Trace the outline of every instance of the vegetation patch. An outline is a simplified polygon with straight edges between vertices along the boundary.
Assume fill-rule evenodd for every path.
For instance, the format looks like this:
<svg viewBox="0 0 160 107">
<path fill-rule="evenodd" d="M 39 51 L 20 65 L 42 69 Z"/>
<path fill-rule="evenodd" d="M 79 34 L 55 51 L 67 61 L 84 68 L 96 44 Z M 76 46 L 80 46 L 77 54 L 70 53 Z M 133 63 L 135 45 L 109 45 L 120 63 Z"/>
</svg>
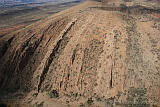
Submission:
<svg viewBox="0 0 160 107">
<path fill-rule="evenodd" d="M 147 95 L 146 97 L 147 91 L 147 89 L 145 88 L 137 88 L 131 87 L 128 92 L 127 97 L 127 101 L 126 102 L 127 106 L 125 107 L 149 107 L 150 106 L 148 102 Z"/>
<path fill-rule="evenodd" d="M 92 98 L 88 98 L 87 103 L 88 105 L 92 105 L 94 101 Z"/>
<path fill-rule="evenodd" d="M 2 103 L 0 103 L 0 107 L 7 107 L 7 105 Z"/>
<path fill-rule="evenodd" d="M 75 98 L 78 97 L 78 93 L 74 93 L 71 95 Z"/>
<path fill-rule="evenodd" d="M 57 90 L 53 90 L 49 93 L 49 97 L 52 98 L 58 98 L 59 96 L 59 94 Z"/>
</svg>

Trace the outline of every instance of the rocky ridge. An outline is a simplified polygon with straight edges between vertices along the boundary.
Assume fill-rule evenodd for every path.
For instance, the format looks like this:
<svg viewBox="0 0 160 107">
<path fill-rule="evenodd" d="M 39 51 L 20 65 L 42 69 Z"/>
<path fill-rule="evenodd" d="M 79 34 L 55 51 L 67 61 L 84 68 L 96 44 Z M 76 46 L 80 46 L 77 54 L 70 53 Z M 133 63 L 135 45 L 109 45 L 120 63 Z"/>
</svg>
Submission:
<svg viewBox="0 0 160 107">
<path fill-rule="evenodd" d="M 137 105 L 142 107 L 153 106 L 159 106 L 159 87 L 160 89 L 159 80 L 159 72 L 160 58 L 159 54 L 160 49 L 159 34 L 160 33 L 159 8 L 150 8 L 139 5 L 131 5 L 132 3 L 127 3 L 123 1 L 118 1 L 114 0 L 105 2 L 89 1 L 61 12 L 42 21 L 40 21 L 15 32 L 11 33 L 0 38 L 0 89 L 5 92 L 10 93 L 17 93 L 21 92 L 27 96 L 22 96 L 23 102 L 30 104 L 46 104 L 48 100 L 53 100 L 76 106 L 97 106 L 101 107 L 118 106 L 135 106 Z"/>
</svg>

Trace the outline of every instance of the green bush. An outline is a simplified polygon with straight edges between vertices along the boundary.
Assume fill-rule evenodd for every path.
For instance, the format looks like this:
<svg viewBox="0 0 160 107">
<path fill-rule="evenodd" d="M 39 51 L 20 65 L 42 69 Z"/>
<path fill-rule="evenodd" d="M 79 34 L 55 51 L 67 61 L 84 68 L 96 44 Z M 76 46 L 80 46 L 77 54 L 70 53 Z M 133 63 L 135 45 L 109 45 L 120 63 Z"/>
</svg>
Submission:
<svg viewBox="0 0 160 107">
<path fill-rule="evenodd" d="M 52 90 L 49 94 L 50 98 L 58 98 L 59 96 L 59 94 L 57 90 Z"/>
<path fill-rule="evenodd" d="M 92 98 L 88 98 L 87 103 L 88 105 L 92 105 L 93 101 L 94 102 Z"/>
<path fill-rule="evenodd" d="M 78 95 L 78 93 L 73 93 L 72 96 L 76 98 Z"/>
</svg>

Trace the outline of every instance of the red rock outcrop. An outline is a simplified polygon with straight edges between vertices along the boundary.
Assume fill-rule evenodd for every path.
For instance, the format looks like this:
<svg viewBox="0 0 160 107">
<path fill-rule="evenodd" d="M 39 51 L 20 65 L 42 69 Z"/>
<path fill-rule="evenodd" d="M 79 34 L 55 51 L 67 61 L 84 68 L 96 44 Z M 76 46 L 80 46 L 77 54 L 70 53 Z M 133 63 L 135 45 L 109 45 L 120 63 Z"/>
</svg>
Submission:
<svg viewBox="0 0 160 107">
<path fill-rule="evenodd" d="M 8 91 L 12 90 L 25 92 L 38 93 L 37 99 L 43 94 L 46 96 L 49 95 L 43 93 L 47 93 L 55 95 L 55 97 L 60 97 L 56 100 L 74 105 L 85 105 L 105 107 L 110 105 L 115 106 L 134 105 L 139 104 L 140 106 L 157 105 L 159 104 L 159 90 L 160 86 L 159 81 L 159 64 L 160 66 L 159 57 L 160 46 L 159 37 L 159 18 L 153 14 L 159 14 L 158 10 L 151 9 L 141 6 L 135 6 L 128 7 L 120 3 L 116 10 L 114 5 L 108 4 L 109 7 L 105 7 L 101 2 L 89 1 L 59 13 L 46 19 L 46 20 L 37 22 L 20 30 L 4 36 L 0 40 L 0 89 Z"/>
</svg>

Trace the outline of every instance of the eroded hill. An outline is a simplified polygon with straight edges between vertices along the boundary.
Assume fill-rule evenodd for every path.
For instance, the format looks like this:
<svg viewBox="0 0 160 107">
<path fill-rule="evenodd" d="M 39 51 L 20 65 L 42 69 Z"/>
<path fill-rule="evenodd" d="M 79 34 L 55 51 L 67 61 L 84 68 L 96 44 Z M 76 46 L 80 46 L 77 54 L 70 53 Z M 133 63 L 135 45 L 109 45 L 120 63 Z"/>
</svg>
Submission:
<svg viewBox="0 0 160 107">
<path fill-rule="evenodd" d="M 131 2 L 118 1 L 114 0 L 105 2 L 98 1 L 89 1 L 59 13 L 48 18 L 26 27 L 18 31 L 11 33 L 0 38 L 0 88 L 5 96 L 1 94 L 1 99 L 3 102 L 10 101 L 17 104 L 34 105 L 52 106 L 58 102 L 62 102 L 65 106 L 70 105 L 74 107 L 77 106 L 96 106 L 100 107 L 119 106 L 138 106 L 142 107 L 153 106 L 159 106 L 159 90 L 160 86 L 159 82 L 160 58 L 160 44 L 159 40 L 160 28 L 160 12 L 159 8 L 152 5 L 145 5 L 135 4 Z"/>
</svg>

